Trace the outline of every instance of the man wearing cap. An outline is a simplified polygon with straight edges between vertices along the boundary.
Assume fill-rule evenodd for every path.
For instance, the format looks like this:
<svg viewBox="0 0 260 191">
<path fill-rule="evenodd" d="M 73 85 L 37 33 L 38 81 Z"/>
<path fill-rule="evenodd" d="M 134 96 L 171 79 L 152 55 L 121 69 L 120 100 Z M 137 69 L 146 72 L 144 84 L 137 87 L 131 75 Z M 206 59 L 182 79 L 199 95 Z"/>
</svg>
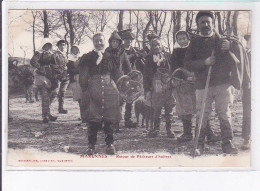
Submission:
<svg viewBox="0 0 260 191">
<path fill-rule="evenodd" d="M 222 152 L 229 154 L 236 154 L 238 151 L 232 142 L 233 136 L 233 132 L 231 122 L 231 112 L 230 107 L 232 104 L 233 99 L 231 83 L 231 70 L 232 66 L 235 62 L 230 55 L 230 42 L 227 40 L 220 39 L 213 28 L 214 12 L 210 11 L 200 11 L 196 17 L 196 22 L 199 33 L 199 35 L 192 39 L 185 56 L 184 63 L 187 69 L 195 73 L 196 103 L 196 124 L 198 127 L 199 118 L 202 108 L 203 97 L 205 93 L 205 88 L 209 67 L 212 66 L 212 68 L 206 102 L 205 103 L 205 109 L 199 139 L 198 149 L 199 149 L 201 155 L 204 151 L 204 144 L 206 133 L 206 124 L 212 110 L 212 104 L 215 100 L 215 108 L 220 121 L 222 144 Z"/>
<path fill-rule="evenodd" d="M 67 114 L 68 111 L 63 108 L 64 103 L 64 99 L 65 93 L 69 83 L 69 76 L 67 70 L 67 65 L 68 61 L 66 53 L 66 42 L 63 40 L 59 40 L 57 43 L 57 47 L 58 47 L 57 51 L 54 52 L 55 60 L 56 64 L 56 68 L 55 68 L 59 81 L 59 85 L 58 92 L 55 93 L 58 94 L 58 99 L 59 103 L 58 112 L 62 114 Z M 53 99 L 57 96 L 53 94 L 52 99 Z"/>
<path fill-rule="evenodd" d="M 251 82 L 250 78 L 251 62 L 251 34 L 246 34 L 244 37 L 244 38 L 247 42 L 247 46 L 246 50 L 248 58 L 248 67 L 245 67 L 243 78 L 242 87 L 242 94 L 243 114 L 242 133 L 242 137 L 244 140 L 242 147 L 243 150 L 247 150 L 250 148 L 250 144 L 251 124 Z"/>
<path fill-rule="evenodd" d="M 132 46 L 132 43 L 135 38 L 135 36 L 132 32 L 128 31 L 127 31 L 123 34 L 122 35 L 122 41 L 123 39 L 122 49 L 124 49 L 126 54 L 127 54 L 128 58 L 130 62 L 131 66 L 132 69 L 136 69 L 135 64 L 136 56 L 136 52 Z M 126 103 L 125 110 L 125 118 L 124 116 L 125 122 L 125 127 L 132 128 L 136 128 L 137 126 L 138 125 L 131 120 L 132 112 L 132 107 L 133 103 Z"/>
</svg>

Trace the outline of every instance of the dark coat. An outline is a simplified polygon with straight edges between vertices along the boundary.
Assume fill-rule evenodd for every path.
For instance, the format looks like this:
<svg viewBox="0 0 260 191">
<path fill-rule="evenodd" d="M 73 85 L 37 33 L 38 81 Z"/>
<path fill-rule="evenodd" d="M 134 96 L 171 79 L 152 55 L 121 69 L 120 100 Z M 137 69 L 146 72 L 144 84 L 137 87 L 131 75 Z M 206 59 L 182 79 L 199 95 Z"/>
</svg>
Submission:
<svg viewBox="0 0 260 191">
<path fill-rule="evenodd" d="M 158 64 L 153 61 L 153 56 L 154 55 L 150 54 L 145 58 L 145 63 L 143 77 L 143 84 L 145 93 L 153 90 L 153 81 L 156 71 L 157 73 L 157 68 L 160 68 L 158 67 L 169 69 L 169 67 L 166 62 L 164 62 L 159 66 L 156 65 Z"/>
<path fill-rule="evenodd" d="M 117 65 L 109 60 L 109 56 L 104 54 L 102 60 L 99 65 L 95 64 L 98 58 L 98 52 L 92 51 L 81 57 L 79 65 L 79 82 L 83 92 L 82 101 L 86 106 L 86 116 L 83 118 L 90 122 L 100 122 L 105 121 L 114 123 L 118 123 L 121 118 L 119 104 L 120 96 L 114 81 L 112 78 L 113 74 L 117 74 L 119 73 Z"/>
<path fill-rule="evenodd" d="M 203 89 L 205 88 L 208 71 L 209 67 L 205 65 L 205 59 L 211 56 L 213 50 L 215 51 L 216 63 L 212 67 L 211 77 L 210 81 L 209 86 L 214 86 L 221 85 L 227 83 L 231 83 L 231 75 L 232 65 L 235 64 L 230 56 L 227 52 L 223 52 L 220 47 L 221 41 L 215 34 L 211 37 L 207 38 L 198 36 L 192 39 L 186 53 L 184 61 L 185 67 L 192 72 L 194 72 L 196 80 L 195 85 L 196 89 Z"/>
</svg>

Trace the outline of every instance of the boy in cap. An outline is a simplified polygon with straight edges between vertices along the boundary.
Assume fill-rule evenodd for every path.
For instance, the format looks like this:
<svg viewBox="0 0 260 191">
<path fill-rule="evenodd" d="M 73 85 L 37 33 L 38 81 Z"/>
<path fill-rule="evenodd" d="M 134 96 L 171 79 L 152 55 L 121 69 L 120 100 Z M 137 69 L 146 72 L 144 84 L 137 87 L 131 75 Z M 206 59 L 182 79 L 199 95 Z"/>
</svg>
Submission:
<svg viewBox="0 0 260 191">
<path fill-rule="evenodd" d="M 64 101 L 65 93 L 69 83 L 69 76 L 67 70 L 67 65 L 68 61 L 66 53 L 66 44 L 65 40 L 59 40 L 56 45 L 57 45 L 58 48 L 54 53 L 56 65 L 56 68 L 55 68 L 59 81 L 59 85 L 58 92 L 55 93 L 58 94 L 58 100 L 59 104 L 58 108 L 58 112 L 62 114 L 67 114 L 68 111 L 64 109 L 63 104 L 64 106 Z M 53 99 L 57 96 L 55 95 L 51 98 Z"/>
<path fill-rule="evenodd" d="M 243 150 L 247 150 L 250 148 L 250 144 L 251 124 L 251 82 L 250 78 L 251 62 L 251 34 L 246 34 L 244 37 L 247 42 L 247 48 L 246 50 L 248 58 L 249 64 L 247 68 L 245 68 L 244 72 L 246 73 L 247 71 L 248 75 L 244 74 L 243 77 L 242 90 L 242 94 L 243 114 L 242 133 L 242 137 L 244 140 L 242 147 Z"/>
<path fill-rule="evenodd" d="M 71 51 L 69 55 L 68 56 L 67 70 L 69 75 L 70 83 L 71 86 L 73 91 L 73 100 L 78 102 L 79 103 L 80 111 L 80 115 L 82 122 L 84 122 L 83 115 L 83 105 L 81 100 L 82 96 L 82 91 L 79 82 L 79 72 L 78 68 L 79 60 L 79 56 L 80 50 L 79 52 L 79 47 L 75 45 L 74 44 L 71 48 Z"/>
<path fill-rule="evenodd" d="M 172 116 L 171 115 L 173 108 L 175 105 L 175 101 L 172 95 L 172 88 L 168 83 L 166 84 L 162 83 L 161 74 L 159 73 L 159 69 L 165 69 L 170 71 L 170 63 L 168 63 L 163 53 L 162 54 L 163 48 L 160 39 L 155 39 L 151 41 L 151 49 L 150 53 L 146 58 L 144 70 L 144 76 L 143 81 L 145 96 L 146 100 L 151 103 L 151 106 L 153 110 L 153 127 L 148 134 L 148 137 L 155 137 L 158 135 L 160 128 L 160 124 L 161 120 L 160 119 L 162 108 L 163 106 L 165 110 L 166 128 L 167 136 L 170 138 L 174 138 L 175 136 L 171 131 L 171 120 Z"/>
<path fill-rule="evenodd" d="M 131 66 L 132 69 L 136 69 L 134 65 L 136 58 L 136 51 L 133 49 L 132 44 L 132 43 L 135 38 L 134 34 L 132 32 L 128 31 L 124 33 L 122 39 L 123 37 L 123 42 L 122 47 L 127 55 L 130 62 Z M 133 103 L 126 103 L 125 110 L 125 117 L 124 115 L 125 123 L 125 127 L 132 128 L 136 128 L 137 126 L 138 125 L 131 120 L 132 114 Z"/>
<path fill-rule="evenodd" d="M 56 90 L 58 86 L 58 80 L 54 78 L 54 73 L 55 73 L 53 69 L 55 64 L 55 58 L 52 51 L 52 46 L 51 42 L 48 38 L 44 38 L 42 42 L 42 45 L 40 50 L 35 52 L 30 62 L 31 65 L 36 68 L 35 80 L 35 84 L 38 88 L 41 94 L 42 102 L 42 111 L 43 123 L 47 123 L 50 121 L 56 121 L 57 117 L 50 114 L 50 107 L 52 100 L 51 98 L 53 94 Z"/>
<path fill-rule="evenodd" d="M 209 67 L 212 66 L 212 70 L 209 85 L 208 92 L 205 104 L 205 109 L 199 139 L 198 149 L 202 155 L 204 151 L 204 144 L 206 133 L 207 122 L 212 109 L 212 104 L 214 100 L 217 113 L 220 121 L 222 144 L 222 152 L 229 154 L 235 154 L 239 152 L 232 142 L 233 136 L 231 113 L 230 106 L 232 105 L 233 97 L 231 83 L 231 74 L 232 64 L 236 64 L 229 54 L 230 46 L 230 42 L 227 40 L 220 39 L 213 29 L 214 12 L 210 11 L 199 11 L 196 17 L 196 23 L 198 28 L 199 34 L 198 36 L 191 40 L 190 44 L 186 53 L 184 62 L 187 69 L 195 73 L 196 103 L 196 126 L 198 126 L 199 118 L 202 108 L 202 104 Z"/>
<path fill-rule="evenodd" d="M 171 57 L 172 71 L 176 71 L 178 69 L 182 69 L 178 77 L 179 78 L 187 81 L 185 82 L 181 82 L 181 85 L 174 88 L 173 92 L 176 100 L 176 111 L 178 115 L 181 119 L 183 124 L 184 132 L 177 140 L 181 142 L 185 141 L 189 141 L 193 139 L 192 132 L 192 117 L 195 112 L 196 108 L 196 99 L 194 83 L 194 74 L 186 70 L 184 66 L 184 59 L 190 42 L 188 33 L 185 31 L 178 31 L 176 34 L 176 41 L 179 46 L 173 50 Z M 207 130 L 206 134 L 208 142 L 214 142 L 218 141 L 218 138 L 210 127 L 208 120 L 207 126 Z"/>
</svg>

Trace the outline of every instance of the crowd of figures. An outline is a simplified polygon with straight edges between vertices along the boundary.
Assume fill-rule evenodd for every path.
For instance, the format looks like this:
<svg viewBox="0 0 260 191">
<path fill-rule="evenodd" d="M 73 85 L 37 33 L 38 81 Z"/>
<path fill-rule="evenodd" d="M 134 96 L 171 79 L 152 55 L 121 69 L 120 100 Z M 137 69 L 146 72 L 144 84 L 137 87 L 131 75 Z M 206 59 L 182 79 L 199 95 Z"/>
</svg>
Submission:
<svg viewBox="0 0 260 191">
<path fill-rule="evenodd" d="M 176 35 L 177 46 L 171 54 L 164 50 L 159 37 L 152 33 L 147 37 L 149 41 L 148 46 L 141 49 L 132 47 L 132 41 L 136 38 L 130 30 L 113 32 L 108 40 L 109 46 L 105 50 L 105 36 L 101 33 L 96 33 L 93 37 L 94 50 L 79 57 L 80 49 L 76 46 L 71 46 L 70 55 L 66 56 L 66 43 L 63 39 L 56 42 L 57 50 L 53 51 L 53 43 L 47 38 L 43 40 L 41 50 L 36 51 L 30 62 L 35 69 L 34 84 L 40 92 L 42 103 L 42 112 L 43 124 L 58 119 L 50 113 L 50 105 L 57 96 L 59 105 L 58 112 L 66 115 L 68 111 L 63 107 L 65 93 L 69 82 L 73 90 L 73 99 L 79 103 L 81 121 L 88 127 L 88 147 L 86 154 L 90 155 L 94 154 L 98 131 L 104 129 L 107 154 L 115 154 L 116 150 L 113 144 L 114 140 L 113 134 L 121 130 L 119 123 L 122 118 L 122 107 L 125 106 L 124 121 L 124 128 L 137 128 L 139 120 L 139 113 L 143 116 L 142 126 L 146 118 L 147 136 L 152 138 L 158 136 L 160 129 L 162 111 L 164 107 L 165 125 L 168 138 L 176 138 L 171 128 L 172 122 L 172 114 L 174 106 L 183 124 L 183 134 L 176 139 L 181 142 L 193 141 L 192 119 L 196 115 L 196 128 L 194 134 L 199 136 L 197 148 L 199 151 L 199 155 L 203 154 L 205 141 L 211 142 L 222 141 L 222 149 L 224 153 L 233 154 L 239 153 L 237 147 L 232 143 L 233 135 L 231 113 L 230 107 L 233 101 L 233 87 L 242 91 L 243 111 L 243 118 L 242 135 L 244 139 L 243 148 L 248 150 L 250 145 L 251 107 L 250 67 L 249 62 L 242 62 L 241 51 L 236 51 L 236 41 L 221 37 L 214 29 L 212 23 L 214 15 L 211 11 L 199 11 L 196 18 L 198 32 L 192 39 L 186 31 L 179 31 Z M 214 133 L 211 127 L 209 118 L 213 102 L 215 102 L 215 108 L 219 118 L 221 131 L 221 138 Z M 132 122 L 132 111 L 134 107 L 137 119 L 137 123 Z M 251 35 L 244 36 L 250 47 Z M 237 66 L 243 64 L 243 70 L 238 70 Z M 250 48 L 244 57 L 250 57 Z M 202 112 L 204 117 L 200 118 Z M 203 99 L 206 93 L 207 97 Z M 197 128 L 200 124 L 201 128 Z"/>
</svg>

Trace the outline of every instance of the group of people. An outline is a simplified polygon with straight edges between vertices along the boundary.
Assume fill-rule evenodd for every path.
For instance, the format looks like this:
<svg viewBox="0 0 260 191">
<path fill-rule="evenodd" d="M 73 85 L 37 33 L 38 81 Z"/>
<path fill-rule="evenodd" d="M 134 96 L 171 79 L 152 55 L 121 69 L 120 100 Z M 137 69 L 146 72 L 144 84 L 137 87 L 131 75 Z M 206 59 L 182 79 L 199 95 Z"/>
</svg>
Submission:
<svg viewBox="0 0 260 191">
<path fill-rule="evenodd" d="M 233 101 L 232 84 L 232 76 L 233 68 L 237 64 L 231 55 L 232 49 L 231 42 L 226 39 L 222 39 L 213 28 L 214 13 L 210 11 L 200 11 L 196 17 L 196 21 L 199 33 L 191 41 L 187 31 L 179 31 L 176 35 L 177 47 L 175 47 L 171 55 L 164 50 L 160 38 L 156 35 L 151 35 L 149 39 L 149 46 L 142 50 L 132 47 L 132 41 L 136 38 L 131 31 L 113 32 L 108 40 L 109 45 L 105 50 L 105 36 L 101 33 L 96 33 L 93 37 L 94 50 L 79 57 L 80 49 L 76 46 L 72 46 L 70 54 L 66 55 L 65 40 L 57 41 L 57 51 L 52 50 L 52 43 L 46 38 L 42 45 L 42 50 L 36 52 L 31 60 L 31 65 L 36 68 L 35 83 L 40 90 L 42 99 L 42 115 L 44 124 L 58 119 L 50 113 L 50 105 L 57 95 L 59 102 L 58 112 L 66 115 L 68 111 L 63 108 L 65 91 L 70 82 L 73 92 L 73 99 L 79 103 L 81 119 L 88 127 L 88 148 L 86 152 L 89 156 L 94 154 L 98 130 L 104 129 L 107 154 L 115 154 L 116 150 L 113 144 L 114 140 L 113 133 L 119 129 L 119 123 L 122 117 L 122 107 L 124 102 L 117 86 L 117 81 L 123 76 L 134 70 L 139 70 L 143 76 L 143 84 L 145 103 L 152 108 L 152 126 L 149 130 L 148 137 L 157 137 L 160 129 L 162 108 L 164 108 L 166 123 L 166 130 L 168 138 L 176 138 L 171 128 L 173 108 L 176 104 L 176 111 L 183 124 L 183 134 L 177 140 L 183 142 L 191 141 L 193 137 L 192 130 L 192 116 L 196 114 L 196 126 L 199 126 L 199 118 L 202 110 L 204 110 L 199 137 L 198 150 L 203 154 L 205 141 L 214 142 L 219 140 L 211 128 L 209 118 L 212 108 L 213 101 L 215 101 L 215 106 L 220 122 L 222 145 L 223 153 L 234 154 L 239 152 L 232 142 L 233 136 L 230 107 Z M 242 83 L 243 95 L 243 129 L 244 147 L 248 149 L 250 142 L 250 84 L 249 67 Z M 125 127 L 133 128 L 138 125 L 131 120 L 133 103 L 128 101 L 125 105 Z M 208 70 L 212 67 L 207 96 L 204 104 L 203 98 L 208 77 Z M 162 80 L 166 71 L 175 77 L 176 81 Z"/>
</svg>

